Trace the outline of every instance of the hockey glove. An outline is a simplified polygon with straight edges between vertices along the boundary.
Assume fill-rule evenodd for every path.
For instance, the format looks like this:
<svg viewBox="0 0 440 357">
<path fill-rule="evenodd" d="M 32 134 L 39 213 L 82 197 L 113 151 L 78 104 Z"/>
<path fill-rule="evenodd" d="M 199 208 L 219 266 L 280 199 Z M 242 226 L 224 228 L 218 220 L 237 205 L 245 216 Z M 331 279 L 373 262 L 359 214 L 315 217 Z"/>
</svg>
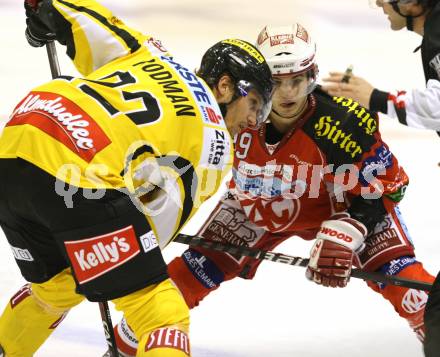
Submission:
<svg viewBox="0 0 440 357">
<path fill-rule="evenodd" d="M 39 10 L 41 2 L 37 0 L 26 0 L 24 3 L 26 14 L 26 22 L 27 26 L 25 31 L 25 35 L 28 42 L 32 47 L 42 47 L 47 43 L 56 39 L 56 35 L 43 23 L 39 17 Z"/>
<path fill-rule="evenodd" d="M 364 241 L 367 234 L 367 229 L 362 223 L 350 217 L 348 213 L 343 212 L 334 215 L 322 223 L 311 251 L 309 263 L 306 272 L 306 277 L 318 284 L 328 287 L 345 287 L 349 280 L 353 262 L 354 254 L 361 251 L 365 246 Z"/>
</svg>

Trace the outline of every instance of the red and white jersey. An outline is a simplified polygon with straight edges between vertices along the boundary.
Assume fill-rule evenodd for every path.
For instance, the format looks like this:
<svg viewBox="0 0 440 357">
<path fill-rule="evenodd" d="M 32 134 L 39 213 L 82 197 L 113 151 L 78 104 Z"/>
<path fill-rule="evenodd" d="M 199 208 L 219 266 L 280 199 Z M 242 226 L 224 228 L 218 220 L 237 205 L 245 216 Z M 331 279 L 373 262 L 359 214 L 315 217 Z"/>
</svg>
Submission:
<svg viewBox="0 0 440 357">
<path fill-rule="evenodd" d="M 318 89 L 310 97 L 308 110 L 297 122 L 294 128 L 282 138 L 278 145 L 266 143 L 270 123 L 266 123 L 257 130 L 248 129 L 240 133 L 236 139 L 233 177 L 230 183 L 230 190 L 239 202 L 246 215 L 252 222 L 270 232 L 291 232 L 300 230 L 315 229 L 334 212 L 346 209 L 352 197 L 360 195 L 366 198 L 382 197 L 386 208 L 390 209 L 402 198 L 408 179 L 405 173 L 388 147 L 381 139 L 379 131 L 377 118 L 351 99 L 338 97 L 331 98 Z"/>
</svg>

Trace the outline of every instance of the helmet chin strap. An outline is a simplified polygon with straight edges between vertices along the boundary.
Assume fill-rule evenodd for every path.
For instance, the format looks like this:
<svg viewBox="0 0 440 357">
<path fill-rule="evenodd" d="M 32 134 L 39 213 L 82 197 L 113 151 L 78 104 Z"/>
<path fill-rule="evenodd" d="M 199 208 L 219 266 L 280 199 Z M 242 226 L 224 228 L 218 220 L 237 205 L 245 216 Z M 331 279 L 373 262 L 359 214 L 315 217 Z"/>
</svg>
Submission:
<svg viewBox="0 0 440 357">
<path fill-rule="evenodd" d="M 226 108 L 235 101 L 244 96 L 240 94 L 238 88 L 235 88 L 235 91 L 230 101 L 226 103 L 220 103 L 219 106 L 220 110 L 222 114 L 223 118 L 225 118 L 228 109 Z"/>
<path fill-rule="evenodd" d="M 398 13 L 398 14 L 406 19 L 406 28 L 410 31 L 414 31 L 414 18 L 416 18 L 421 16 L 426 12 L 424 11 L 423 11 L 419 14 L 415 16 L 406 15 L 402 14 L 402 13 L 398 5 L 398 1 L 396 1 L 391 3 L 392 6 L 394 11 Z"/>
<path fill-rule="evenodd" d="M 219 107 L 222 114 L 223 118 L 225 118 L 227 113 L 228 108 L 227 107 L 235 101 L 241 97 L 241 96 L 236 93 L 238 92 L 235 92 L 232 98 L 229 102 L 225 103 L 219 103 Z"/>
<path fill-rule="evenodd" d="M 227 111 L 227 105 L 229 104 L 225 103 L 220 103 L 218 104 L 220 109 L 220 110 L 223 117 L 224 118 L 226 117 Z"/>
</svg>

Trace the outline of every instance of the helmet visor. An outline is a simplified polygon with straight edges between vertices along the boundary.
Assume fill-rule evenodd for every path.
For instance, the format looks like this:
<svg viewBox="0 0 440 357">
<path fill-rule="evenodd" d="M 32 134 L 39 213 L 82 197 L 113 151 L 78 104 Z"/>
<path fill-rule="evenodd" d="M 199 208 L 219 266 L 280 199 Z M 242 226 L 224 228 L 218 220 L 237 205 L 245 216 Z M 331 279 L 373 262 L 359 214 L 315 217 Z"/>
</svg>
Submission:
<svg viewBox="0 0 440 357">
<path fill-rule="evenodd" d="M 274 91 L 268 92 L 264 92 L 256 85 L 251 82 L 243 80 L 239 80 L 236 84 L 237 90 L 239 96 L 246 97 L 253 89 L 257 93 L 260 98 L 260 104 L 256 111 L 256 118 L 257 126 L 262 124 L 266 120 L 270 113 L 272 106 L 272 102 L 271 98 Z"/>
<path fill-rule="evenodd" d="M 277 75 L 273 76 L 274 84 L 274 91 L 276 96 L 279 96 L 281 92 L 283 97 L 291 101 L 296 101 L 307 96 L 314 91 L 317 85 L 317 69 L 311 67 L 308 71 L 297 74 Z"/>
<path fill-rule="evenodd" d="M 270 100 L 267 102 L 263 103 L 262 107 L 261 108 L 257 113 L 257 126 L 258 126 L 265 122 L 269 115 L 271 111 L 272 107 L 272 101 Z"/>
</svg>

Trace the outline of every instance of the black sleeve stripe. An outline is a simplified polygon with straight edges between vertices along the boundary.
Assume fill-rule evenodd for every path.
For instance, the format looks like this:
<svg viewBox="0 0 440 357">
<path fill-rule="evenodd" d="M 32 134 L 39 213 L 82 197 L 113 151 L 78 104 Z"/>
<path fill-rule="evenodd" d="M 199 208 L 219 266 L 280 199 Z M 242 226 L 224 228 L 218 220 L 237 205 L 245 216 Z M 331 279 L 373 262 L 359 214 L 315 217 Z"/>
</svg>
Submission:
<svg viewBox="0 0 440 357">
<path fill-rule="evenodd" d="M 59 76 L 55 79 L 59 79 L 64 80 L 70 82 L 74 79 L 75 79 L 74 77 L 66 75 L 61 75 Z"/>
<path fill-rule="evenodd" d="M 120 176 L 123 176 L 129 172 L 130 166 L 131 161 L 135 160 L 140 156 L 145 153 L 155 154 L 154 153 L 154 151 L 152 147 L 148 145 L 144 145 L 136 149 L 132 156 L 130 157 L 128 162 L 126 162 L 124 169 L 120 172 Z"/>
<path fill-rule="evenodd" d="M 128 32 L 116 26 L 111 24 L 107 19 L 98 13 L 94 11 L 83 6 L 78 6 L 63 0 L 58 0 L 60 3 L 77 11 L 86 13 L 93 17 L 121 38 L 130 49 L 131 53 L 137 51 L 141 46 L 137 39 Z"/>
<path fill-rule="evenodd" d="M 171 168 L 179 175 L 183 185 L 185 193 L 185 196 L 182 209 L 182 213 L 181 217 L 176 233 L 178 233 L 183 226 L 187 221 L 190 215 L 193 208 L 194 202 L 195 191 L 198 186 L 198 178 L 192 165 L 191 162 L 184 158 L 179 156 L 163 156 L 161 157 L 157 157 L 157 160 L 160 166 L 166 166 Z"/>
<path fill-rule="evenodd" d="M 395 104 L 394 106 L 397 116 L 398 120 L 401 124 L 408 125 L 407 122 L 406 113 L 406 109 L 404 108 L 398 108 Z"/>
<path fill-rule="evenodd" d="M 382 91 L 379 90 L 375 88 L 371 94 L 369 104 L 369 110 L 378 112 L 376 111 L 387 114 L 387 107 L 388 97 L 389 93 Z"/>
<path fill-rule="evenodd" d="M 192 211 L 194 204 L 195 191 L 198 186 L 198 178 L 193 166 L 189 160 L 179 156 L 163 156 L 154 156 L 160 166 L 168 167 L 172 169 L 177 173 L 181 180 L 183 185 L 185 194 L 180 221 L 176 232 L 177 234 L 187 221 Z M 128 173 L 130 162 L 134 160 L 141 155 L 145 153 L 149 153 L 153 154 L 154 152 L 153 148 L 147 145 L 144 145 L 135 151 L 129 162 L 127 162 L 123 171 L 119 174 L 123 176 Z"/>
</svg>

